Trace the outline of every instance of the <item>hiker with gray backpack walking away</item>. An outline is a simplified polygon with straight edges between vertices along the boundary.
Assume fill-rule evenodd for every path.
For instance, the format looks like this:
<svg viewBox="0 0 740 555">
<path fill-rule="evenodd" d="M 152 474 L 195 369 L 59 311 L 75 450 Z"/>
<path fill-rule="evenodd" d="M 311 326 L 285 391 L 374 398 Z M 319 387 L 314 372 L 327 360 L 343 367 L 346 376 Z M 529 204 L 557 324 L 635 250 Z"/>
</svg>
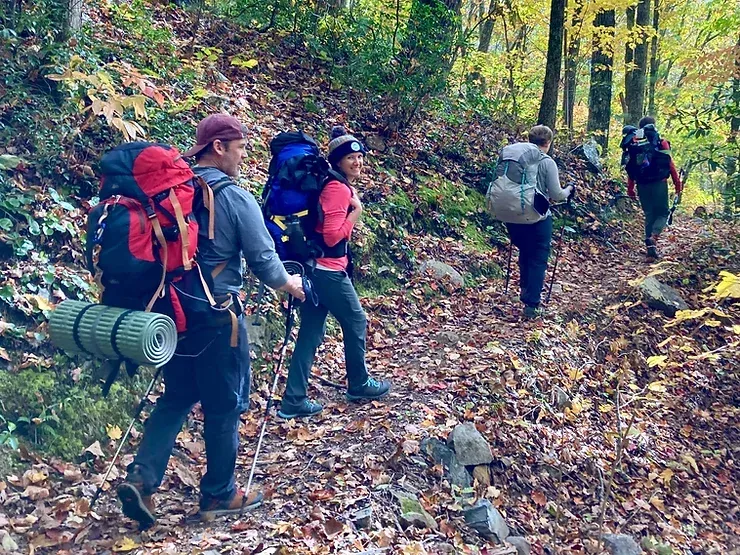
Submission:
<svg viewBox="0 0 740 555">
<path fill-rule="evenodd" d="M 519 250 L 520 288 L 520 299 L 524 305 L 523 316 L 529 320 L 541 316 L 540 303 L 550 251 L 553 226 L 550 201 L 565 201 L 575 194 L 575 186 L 561 187 L 556 164 L 548 154 L 554 134 L 548 126 L 538 125 L 529 130 L 529 141 L 505 146 L 500 153 L 494 174 L 494 179 L 490 185 L 486 196 L 487 208 L 493 218 L 506 224 L 511 241 Z"/>
</svg>

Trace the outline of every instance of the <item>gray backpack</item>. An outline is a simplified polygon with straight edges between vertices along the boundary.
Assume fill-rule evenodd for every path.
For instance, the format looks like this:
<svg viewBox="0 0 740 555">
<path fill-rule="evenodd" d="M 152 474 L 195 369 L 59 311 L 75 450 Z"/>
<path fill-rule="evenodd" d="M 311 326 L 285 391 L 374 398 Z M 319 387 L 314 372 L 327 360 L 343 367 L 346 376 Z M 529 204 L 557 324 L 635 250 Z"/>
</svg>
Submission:
<svg viewBox="0 0 740 555">
<path fill-rule="evenodd" d="M 537 146 L 531 143 L 516 143 L 507 146 L 502 149 L 496 168 L 494 178 L 488 189 L 486 196 L 487 210 L 493 218 L 504 223 L 531 224 L 536 223 L 546 218 L 549 208 L 549 203 L 547 195 L 543 193 L 537 179 L 539 163 L 547 156 Z"/>
</svg>

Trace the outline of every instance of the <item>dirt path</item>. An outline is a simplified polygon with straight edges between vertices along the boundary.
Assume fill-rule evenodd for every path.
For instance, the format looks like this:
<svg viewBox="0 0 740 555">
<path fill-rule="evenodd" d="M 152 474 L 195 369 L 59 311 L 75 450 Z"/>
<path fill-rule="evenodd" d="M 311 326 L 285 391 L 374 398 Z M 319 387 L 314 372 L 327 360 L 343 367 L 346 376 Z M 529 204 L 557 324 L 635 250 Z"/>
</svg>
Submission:
<svg viewBox="0 0 740 555">
<path fill-rule="evenodd" d="M 368 359 L 375 375 L 392 379 L 394 388 L 387 401 L 348 406 L 342 392 L 313 380 L 311 395 L 326 404 L 321 417 L 305 422 L 270 421 L 258 470 L 258 481 L 268 497 L 264 507 L 242 518 L 183 526 L 183 517 L 197 509 L 197 480 L 205 459 L 197 413 L 181 436 L 157 502 L 158 524 L 141 535 L 121 516 L 111 495 L 99 502 L 97 519 L 79 518 L 73 542 L 46 548 L 53 553 L 64 547 L 70 553 L 139 550 L 143 553 L 198 553 L 212 548 L 221 553 L 351 553 L 392 546 L 386 552 L 418 553 L 467 552 L 463 544 L 484 545 L 463 523 L 459 499 L 418 448 L 424 437 L 445 437 L 458 422 L 473 421 L 492 446 L 491 485 L 475 483 L 476 495 L 490 499 L 502 511 L 513 533 L 528 537 L 535 553 L 593 553 L 591 540 L 614 455 L 616 374 L 622 375 L 622 427 L 635 414 L 632 433 L 605 518 L 607 528 L 636 536 L 650 536 L 697 553 L 730 553 L 737 500 L 737 472 L 732 459 L 739 441 L 731 417 L 739 411 L 730 396 L 698 406 L 687 378 L 669 392 L 677 396 L 662 400 L 634 394 L 658 379 L 644 361 L 657 341 L 645 328 L 662 326 L 667 320 L 635 303 L 628 316 L 607 307 L 631 302 L 629 281 L 649 271 L 640 247 L 625 233 L 608 240 L 568 242 L 562 252 L 555 292 L 543 322 L 521 322 L 513 287 L 505 298 L 502 280 L 492 280 L 453 294 L 428 297 L 431 282 L 418 278 L 402 293 L 366 301 L 370 320 Z M 403 489 L 417 494 L 440 526 L 436 532 L 401 528 L 391 490 Z M 667 261 L 685 259 L 700 228 L 690 221 L 667 231 L 664 242 Z M 261 422 L 261 411 L 251 410 L 242 427 L 242 450 L 238 462 L 238 478 L 245 484 Z M 323 346 L 317 371 L 330 380 L 341 381 L 341 342 L 334 337 Z M 356 530 L 349 517 L 362 507 L 373 507 L 371 529 Z M 568 408 L 559 407 L 552 393 L 556 385 L 568 395 Z M 263 385 L 252 398 L 263 404 L 267 385 Z M 121 473 L 131 454 L 121 458 Z"/>
</svg>

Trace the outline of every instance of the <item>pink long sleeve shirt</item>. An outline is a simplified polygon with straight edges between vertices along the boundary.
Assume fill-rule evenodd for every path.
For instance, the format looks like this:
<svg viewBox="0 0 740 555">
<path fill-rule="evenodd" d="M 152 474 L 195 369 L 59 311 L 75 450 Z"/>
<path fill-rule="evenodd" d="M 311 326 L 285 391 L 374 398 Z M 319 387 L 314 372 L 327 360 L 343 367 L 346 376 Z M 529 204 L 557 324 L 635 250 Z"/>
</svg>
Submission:
<svg viewBox="0 0 740 555">
<path fill-rule="evenodd" d="M 352 193 L 348 185 L 332 179 L 324 188 L 319 198 L 319 204 L 323 217 L 317 225 L 316 231 L 322 234 L 324 241 L 329 247 L 333 247 L 343 240 L 349 240 L 354 226 L 353 222 L 347 219 Z M 348 257 L 344 256 L 340 258 L 318 258 L 316 262 L 321 267 L 332 270 L 339 271 L 346 270 L 348 263 Z"/>
</svg>

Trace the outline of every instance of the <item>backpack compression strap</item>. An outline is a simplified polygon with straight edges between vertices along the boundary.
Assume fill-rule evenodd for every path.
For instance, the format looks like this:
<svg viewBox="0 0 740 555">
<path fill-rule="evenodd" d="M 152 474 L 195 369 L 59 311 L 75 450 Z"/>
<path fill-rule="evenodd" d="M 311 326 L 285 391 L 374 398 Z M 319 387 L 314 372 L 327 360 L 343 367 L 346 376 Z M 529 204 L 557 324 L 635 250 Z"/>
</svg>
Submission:
<svg viewBox="0 0 740 555">
<path fill-rule="evenodd" d="M 155 235 L 162 248 L 163 254 L 163 259 L 162 264 L 163 270 L 160 282 L 154 294 L 145 308 L 145 312 L 150 312 L 157 299 L 163 296 L 167 270 L 167 265 L 168 253 L 167 244 L 160 224 L 155 215 L 151 219 Z"/>
</svg>

